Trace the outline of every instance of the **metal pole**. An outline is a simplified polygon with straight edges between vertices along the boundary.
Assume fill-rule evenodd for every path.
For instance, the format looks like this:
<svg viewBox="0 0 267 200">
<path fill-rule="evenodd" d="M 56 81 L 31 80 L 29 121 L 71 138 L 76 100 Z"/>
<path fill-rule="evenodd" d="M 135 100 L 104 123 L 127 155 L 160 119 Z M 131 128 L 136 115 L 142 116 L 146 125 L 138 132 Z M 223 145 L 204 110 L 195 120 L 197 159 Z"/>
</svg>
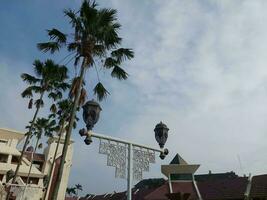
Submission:
<svg viewBox="0 0 267 200">
<path fill-rule="evenodd" d="M 171 177 L 169 173 L 168 178 L 168 180 L 170 193 L 173 193 L 172 185 L 171 181 Z"/>
<path fill-rule="evenodd" d="M 132 145 L 133 144 L 129 143 L 128 148 L 128 170 L 127 185 L 127 200 L 132 200 L 132 190 L 131 192 L 132 188 L 132 153 L 133 155 L 132 149 Z"/>
</svg>

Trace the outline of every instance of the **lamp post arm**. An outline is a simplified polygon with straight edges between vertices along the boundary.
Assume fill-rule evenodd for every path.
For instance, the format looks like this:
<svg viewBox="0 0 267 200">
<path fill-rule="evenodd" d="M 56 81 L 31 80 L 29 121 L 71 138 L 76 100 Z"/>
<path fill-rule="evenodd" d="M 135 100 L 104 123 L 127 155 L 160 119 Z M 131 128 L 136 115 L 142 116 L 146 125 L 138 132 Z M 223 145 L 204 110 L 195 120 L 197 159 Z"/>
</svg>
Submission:
<svg viewBox="0 0 267 200">
<path fill-rule="evenodd" d="M 129 145 L 132 144 L 133 147 L 138 147 L 147 149 L 153 151 L 161 153 L 164 153 L 164 149 L 150 147 L 148 146 L 139 144 L 132 142 L 113 137 L 97 133 L 91 132 L 93 131 L 89 131 L 87 132 L 88 136 L 89 136 L 101 139 L 105 139 L 111 141 L 117 142 Z"/>
</svg>

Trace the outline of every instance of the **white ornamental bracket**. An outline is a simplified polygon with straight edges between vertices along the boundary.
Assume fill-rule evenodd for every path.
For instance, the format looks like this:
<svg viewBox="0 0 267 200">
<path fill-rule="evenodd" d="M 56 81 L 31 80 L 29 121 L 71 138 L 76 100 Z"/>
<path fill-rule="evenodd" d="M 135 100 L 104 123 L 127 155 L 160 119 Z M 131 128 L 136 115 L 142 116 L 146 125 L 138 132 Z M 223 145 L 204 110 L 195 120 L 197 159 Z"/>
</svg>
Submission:
<svg viewBox="0 0 267 200">
<path fill-rule="evenodd" d="M 100 134 L 94 133 L 91 131 L 87 131 L 87 138 L 90 142 L 92 137 L 100 139 L 99 149 L 99 153 L 102 154 L 107 155 L 107 166 L 115 167 L 115 177 L 120 178 L 127 179 L 127 200 L 132 200 L 132 196 L 131 192 L 132 186 L 132 179 L 139 180 L 143 179 L 143 172 L 148 172 L 151 163 L 155 163 L 155 156 L 156 152 L 160 153 L 160 157 L 163 159 L 168 153 L 168 149 L 160 149 L 154 148 L 147 146 L 138 144 L 117 138 L 112 137 Z"/>
<path fill-rule="evenodd" d="M 104 141 L 100 138 L 99 153 L 107 155 L 107 166 L 110 166 L 115 167 L 115 177 L 118 178 L 126 179 L 127 177 L 127 160 L 129 160 L 128 155 L 130 154 L 126 151 L 129 151 L 125 144 L 117 143 L 119 142 L 112 143 L 112 142 L 108 140 Z M 143 178 L 142 173 L 143 175 L 143 171 L 148 172 L 150 163 L 155 163 L 155 151 L 153 151 L 143 148 L 134 147 L 133 152 L 133 179 L 137 180 L 141 180 Z"/>
</svg>

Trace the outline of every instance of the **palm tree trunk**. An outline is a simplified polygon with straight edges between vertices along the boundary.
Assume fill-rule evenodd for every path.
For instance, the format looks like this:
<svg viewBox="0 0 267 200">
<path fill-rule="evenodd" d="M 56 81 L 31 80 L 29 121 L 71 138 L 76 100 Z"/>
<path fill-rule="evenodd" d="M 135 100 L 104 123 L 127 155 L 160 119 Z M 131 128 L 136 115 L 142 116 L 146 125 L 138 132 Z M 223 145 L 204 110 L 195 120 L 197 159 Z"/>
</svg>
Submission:
<svg viewBox="0 0 267 200">
<path fill-rule="evenodd" d="M 30 163 L 30 168 L 28 172 L 26 183 L 26 185 L 24 189 L 22 197 L 24 197 L 25 192 L 27 188 L 27 186 L 29 182 L 30 175 L 33 163 L 33 159 L 39 143 L 39 139 L 40 139 L 38 136 L 34 150 L 32 153 L 31 164 Z"/>
<path fill-rule="evenodd" d="M 80 72 L 78 88 L 75 95 L 74 102 L 71 113 L 70 118 L 70 119 L 67 130 L 64 143 L 61 159 L 56 183 L 55 188 L 52 193 L 52 200 L 57 200 L 57 197 L 59 193 L 59 188 L 61 183 L 61 179 L 62 179 L 65 161 L 69 144 L 72 131 L 75 118 L 77 110 L 79 100 L 81 92 L 81 88 L 85 72 L 86 64 L 86 58 L 84 58 L 83 61 Z"/>
<path fill-rule="evenodd" d="M 28 185 L 31 171 L 32 169 L 33 163 L 33 159 L 37 149 L 39 142 L 40 138 L 38 136 L 37 139 L 35 147 L 33 152 L 32 153 L 32 157 L 29 171 L 28 172 L 27 178 L 26 185 Z"/>
<path fill-rule="evenodd" d="M 14 184 L 18 175 L 18 174 L 23 157 L 26 150 L 26 148 L 30 139 L 31 134 L 33 127 L 34 124 L 37 118 L 38 112 L 39 114 L 40 106 L 37 106 L 35 113 L 32 120 L 31 125 L 30 127 L 24 143 L 18 163 L 15 171 L 14 176 L 11 183 Z M 10 194 L 10 190 L 8 190 L 6 198 L 6 200 L 9 200 Z M 43 99 L 44 91 L 43 91 L 40 96 L 40 100 L 42 100 Z"/>
<path fill-rule="evenodd" d="M 65 120 L 64 120 L 61 126 L 59 136 L 56 147 L 55 152 L 54 154 L 52 163 L 51 168 L 48 175 L 48 180 L 47 187 L 45 191 L 44 198 L 42 199 L 46 200 L 47 193 L 49 189 L 51 177 L 53 173 L 54 169 L 54 168 L 56 157 L 58 150 L 60 142 L 63 132 L 64 128 Z"/>
</svg>

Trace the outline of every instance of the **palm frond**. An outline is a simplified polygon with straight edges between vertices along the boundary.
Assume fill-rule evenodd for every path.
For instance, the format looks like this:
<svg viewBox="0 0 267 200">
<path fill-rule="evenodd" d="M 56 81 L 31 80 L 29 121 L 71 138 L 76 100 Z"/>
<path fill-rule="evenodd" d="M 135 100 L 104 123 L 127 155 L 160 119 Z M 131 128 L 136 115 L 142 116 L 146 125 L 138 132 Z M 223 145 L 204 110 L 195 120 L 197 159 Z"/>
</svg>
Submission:
<svg viewBox="0 0 267 200">
<path fill-rule="evenodd" d="M 106 59 L 104 63 L 104 67 L 109 69 L 114 67 L 119 64 L 118 61 L 111 57 L 110 57 L 106 58 Z"/>
<path fill-rule="evenodd" d="M 130 60 L 131 59 L 134 57 L 134 53 L 132 49 L 124 48 L 120 48 L 111 52 L 111 55 L 117 59 L 119 63 L 120 63 L 125 60 L 128 59 Z"/>
<path fill-rule="evenodd" d="M 76 189 L 82 191 L 83 189 L 82 190 L 82 185 L 78 184 L 75 185 Z"/>
<path fill-rule="evenodd" d="M 32 109 L 33 102 L 33 98 L 32 100 L 31 98 L 28 104 L 28 109 Z"/>
<path fill-rule="evenodd" d="M 75 65 L 76 69 L 80 61 L 81 56 L 76 56 L 74 63 L 74 67 Z"/>
<path fill-rule="evenodd" d="M 119 23 L 115 23 L 108 26 L 103 27 L 100 31 L 97 36 L 105 46 L 107 50 L 114 48 L 116 48 L 121 42 L 122 40 L 123 39 L 118 36 L 118 30 L 119 30 L 121 25 Z"/>
<path fill-rule="evenodd" d="M 33 91 L 31 92 L 38 93 L 40 94 L 43 90 L 43 88 L 39 86 L 34 86 L 36 85 L 32 86 L 27 87 Z"/>
<path fill-rule="evenodd" d="M 59 50 L 61 47 L 59 43 L 57 42 L 47 42 L 43 43 L 39 43 L 37 44 L 37 48 L 41 51 L 46 52 L 44 53 L 48 52 L 52 53 L 52 54 Z"/>
<path fill-rule="evenodd" d="M 69 87 L 70 89 L 70 85 L 68 83 L 62 82 L 63 83 L 58 83 L 56 86 L 57 88 L 63 91 L 66 91 Z"/>
<path fill-rule="evenodd" d="M 70 23 L 72 24 L 72 28 L 73 27 L 77 26 L 78 22 L 77 15 L 76 17 L 76 12 L 74 10 L 70 9 L 66 9 L 63 11 L 65 15 L 66 16 L 70 18 Z"/>
<path fill-rule="evenodd" d="M 57 96 L 57 99 L 62 99 L 63 95 L 62 92 L 58 91 L 56 92 Z"/>
<path fill-rule="evenodd" d="M 68 68 L 66 66 L 62 65 L 60 66 L 58 66 L 58 70 L 57 71 L 59 80 L 57 81 L 63 81 L 68 78 Z"/>
<path fill-rule="evenodd" d="M 42 76 L 44 67 L 44 65 L 41 61 L 37 59 L 38 60 L 36 60 L 33 62 L 34 70 L 37 75 L 38 76 L 40 76 L 38 77 Z"/>
<path fill-rule="evenodd" d="M 24 73 L 22 74 L 21 75 L 22 80 L 28 83 L 29 84 L 35 84 L 39 82 L 41 80 L 33 76 L 26 73 Z"/>
<path fill-rule="evenodd" d="M 106 51 L 105 47 L 103 45 L 97 44 L 96 46 L 95 44 L 93 51 L 94 55 L 101 57 L 105 55 Z"/>
<path fill-rule="evenodd" d="M 87 21 L 88 22 L 94 22 L 97 16 L 97 11 L 96 7 L 97 5 L 95 1 L 90 1 L 84 0 L 81 6 L 80 11 L 80 17 Z"/>
<path fill-rule="evenodd" d="M 79 42 L 71 42 L 73 43 L 69 43 L 67 46 L 68 51 L 76 51 L 81 48 L 81 46 Z"/>
<path fill-rule="evenodd" d="M 67 35 L 63 33 L 57 29 L 54 28 L 50 30 L 47 30 L 48 34 L 49 35 L 51 40 L 55 40 L 57 43 L 61 44 L 65 44 L 67 40 Z"/>
<path fill-rule="evenodd" d="M 54 70 L 52 73 L 56 71 L 55 70 L 59 69 L 58 68 L 58 65 L 56 64 L 55 63 L 52 59 L 47 59 L 45 62 L 45 66 L 47 70 L 47 72 L 50 72 L 51 73 L 51 70 Z"/>
<path fill-rule="evenodd" d="M 112 71 L 111 74 L 111 76 L 120 80 L 126 80 L 128 78 L 128 74 L 121 68 L 119 66 L 115 66 Z"/>
<path fill-rule="evenodd" d="M 101 82 L 98 82 L 95 87 L 94 89 L 94 93 L 97 97 L 98 100 L 101 101 L 106 98 L 109 93 L 105 88 Z"/>
<path fill-rule="evenodd" d="M 41 99 L 37 99 L 34 104 L 37 106 L 35 107 L 43 107 L 44 105 L 44 101 Z"/>
<path fill-rule="evenodd" d="M 98 26 L 104 26 L 108 25 L 114 21 L 117 20 L 117 10 L 113 9 L 111 9 L 103 8 L 98 11 Z"/>
<path fill-rule="evenodd" d="M 48 94 L 48 98 L 54 99 L 52 100 L 55 101 L 61 99 L 63 95 L 62 92 L 58 91 L 53 91 Z"/>
<path fill-rule="evenodd" d="M 32 89 L 28 87 L 28 88 L 25 89 L 21 94 L 22 97 L 25 98 L 31 98 L 33 96 Z"/>
</svg>

